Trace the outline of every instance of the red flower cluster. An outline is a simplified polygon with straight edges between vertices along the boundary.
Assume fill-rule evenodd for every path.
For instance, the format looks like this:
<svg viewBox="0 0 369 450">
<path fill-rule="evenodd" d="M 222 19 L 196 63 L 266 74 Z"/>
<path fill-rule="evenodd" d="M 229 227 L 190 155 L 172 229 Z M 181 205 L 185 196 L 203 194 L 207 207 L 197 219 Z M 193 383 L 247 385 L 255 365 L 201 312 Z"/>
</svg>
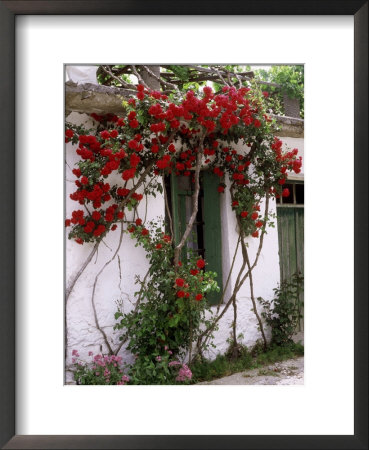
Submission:
<svg viewBox="0 0 369 450">
<path fill-rule="evenodd" d="M 205 163 L 213 173 L 219 177 L 218 192 L 223 193 L 226 187 L 225 174 L 229 176 L 236 195 L 231 207 L 243 218 L 242 224 L 250 235 L 264 226 L 257 212 L 250 209 L 250 201 L 259 202 L 260 183 L 253 174 L 261 172 L 268 182 L 271 194 L 286 196 L 289 189 L 281 189 L 287 178 L 287 171 L 301 172 L 302 161 L 297 156 L 297 148 L 287 152 L 282 152 L 282 141 L 276 137 L 270 146 L 273 151 L 268 153 L 268 164 L 263 165 L 268 139 L 263 140 L 263 145 L 259 145 L 267 130 L 263 125 L 270 120 L 263 108 L 260 96 L 255 97 L 249 88 L 224 87 L 220 93 L 216 93 L 207 85 L 203 90 L 203 95 L 199 96 L 189 90 L 181 101 L 172 101 L 159 92 L 147 90 L 143 85 L 137 85 L 137 101 L 133 98 L 128 101 L 128 113 L 123 119 L 112 114 L 104 115 L 90 114 L 100 125 L 97 135 L 80 133 L 76 150 L 81 159 L 74 171 L 77 189 L 69 197 L 83 206 L 91 201 L 94 209 L 90 217 L 78 216 L 66 220 L 66 226 L 75 225 L 70 236 L 88 239 L 85 234 L 97 237 L 109 229 L 116 229 L 115 223 L 125 217 L 122 209 L 129 194 L 128 206 L 134 208 L 143 196 L 134 192 L 135 179 L 151 166 L 151 174 L 161 175 L 163 171 L 191 177 L 191 182 L 198 152 L 203 151 Z M 242 154 L 223 144 L 224 140 L 232 141 L 233 135 L 242 140 L 252 151 Z M 103 180 L 115 173 L 119 173 L 124 182 L 123 186 L 111 186 Z M 112 211 L 110 205 L 105 211 L 98 211 L 103 204 L 114 200 L 122 205 Z M 65 132 L 66 139 L 76 141 L 75 131 L 68 127 Z M 164 239 L 151 244 L 161 250 L 164 243 L 172 241 Z M 205 262 L 201 258 L 197 262 L 197 269 L 205 268 Z M 144 237 L 150 233 L 145 228 L 139 231 Z M 238 191 L 250 193 L 251 201 L 247 195 L 237 195 Z M 258 170 L 249 172 L 250 163 Z"/>
</svg>

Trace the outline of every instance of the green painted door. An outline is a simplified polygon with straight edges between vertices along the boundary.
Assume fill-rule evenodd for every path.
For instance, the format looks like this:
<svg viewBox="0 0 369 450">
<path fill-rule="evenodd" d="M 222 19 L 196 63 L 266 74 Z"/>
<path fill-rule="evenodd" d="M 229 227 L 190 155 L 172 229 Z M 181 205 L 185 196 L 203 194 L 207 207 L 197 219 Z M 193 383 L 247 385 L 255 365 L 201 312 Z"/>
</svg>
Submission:
<svg viewBox="0 0 369 450">
<path fill-rule="evenodd" d="M 293 274 L 297 272 L 304 273 L 304 209 L 300 207 L 277 207 L 278 226 L 279 248 L 281 281 L 290 279 Z"/>
<path fill-rule="evenodd" d="M 278 227 L 279 249 L 280 273 L 281 281 L 286 280 L 290 280 L 293 274 L 298 273 L 304 275 L 304 208 L 300 206 L 277 206 L 277 213 Z M 303 330 L 303 321 L 300 322 L 300 330 Z M 303 292 L 301 294 L 301 302 L 303 302 Z"/>
<path fill-rule="evenodd" d="M 219 185 L 219 177 L 209 171 L 203 171 L 203 178 L 204 206 L 203 208 L 204 226 L 205 258 L 207 262 L 207 270 L 215 272 L 217 276 L 216 280 L 220 289 L 220 293 L 214 292 L 207 293 L 207 299 L 211 305 L 218 304 L 220 299 L 223 288 L 222 277 L 222 250 L 221 227 L 220 195 L 217 189 Z"/>
<path fill-rule="evenodd" d="M 191 248 L 194 252 L 205 259 L 207 263 L 206 270 L 212 271 L 217 273 L 217 282 L 220 289 L 220 293 L 212 292 L 207 294 L 207 299 L 210 304 L 218 304 L 221 297 L 222 287 L 222 252 L 221 229 L 220 195 L 217 189 L 219 182 L 219 178 L 214 174 L 209 171 L 202 171 L 200 179 L 200 191 L 198 205 L 198 212 L 193 229 L 187 243 L 187 248 Z M 171 175 L 171 202 L 175 244 L 179 243 L 189 221 L 192 211 L 192 203 L 193 187 L 189 177 Z M 187 252 L 186 247 L 183 247 L 181 258 L 185 260 Z"/>
</svg>

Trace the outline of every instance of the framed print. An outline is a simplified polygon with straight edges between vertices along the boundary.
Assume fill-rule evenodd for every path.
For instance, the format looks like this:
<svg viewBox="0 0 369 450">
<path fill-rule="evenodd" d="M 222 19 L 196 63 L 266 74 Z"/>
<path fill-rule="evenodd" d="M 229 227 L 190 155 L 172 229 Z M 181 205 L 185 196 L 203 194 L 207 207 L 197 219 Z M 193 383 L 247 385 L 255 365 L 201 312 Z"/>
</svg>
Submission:
<svg viewBox="0 0 369 450">
<path fill-rule="evenodd" d="M 1 103 L 0 121 L 3 151 L 0 178 L 7 204 L 1 217 L 1 324 L 0 443 L 5 448 L 303 448 L 368 448 L 367 431 L 367 234 L 368 134 L 367 130 L 368 4 L 360 0 L 313 4 L 309 2 L 267 1 L 227 4 L 196 3 L 174 4 L 164 1 L 149 5 L 139 1 L 133 5 L 123 1 L 42 1 L 0 1 Z M 64 384 L 64 349 L 64 244 L 63 240 L 64 210 L 64 69 L 81 65 L 103 65 L 107 71 L 120 64 L 165 64 L 239 63 L 305 64 L 306 195 L 306 279 L 306 377 L 304 386 L 80 386 Z M 92 323 L 92 328 L 75 325 L 74 342 L 84 344 L 83 338 L 100 324 Z M 180 299 L 188 291 L 182 278 L 176 277 Z M 295 202 L 298 187 L 291 184 Z"/>
</svg>

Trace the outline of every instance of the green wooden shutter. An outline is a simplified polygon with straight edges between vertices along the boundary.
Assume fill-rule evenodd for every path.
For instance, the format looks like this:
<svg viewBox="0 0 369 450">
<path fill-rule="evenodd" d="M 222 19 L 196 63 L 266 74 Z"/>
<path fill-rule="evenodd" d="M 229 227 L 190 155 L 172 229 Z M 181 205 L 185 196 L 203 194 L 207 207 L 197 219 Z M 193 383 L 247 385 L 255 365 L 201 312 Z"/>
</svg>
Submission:
<svg viewBox="0 0 369 450">
<path fill-rule="evenodd" d="M 178 177 L 173 174 L 171 176 L 171 189 L 172 211 L 172 216 L 174 232 L 174 241 L 175 245 L 178 245 L 185 231 L 187 225 L 186 218 L 186 197 L 190 197 L 193 193 L 189 190 L 181 189 L 179 185 Z M 181 253 L 181 257 L 182 259 L 186 258 L 186 250 L 184 246 Z"/>
<path fill-rule="evenodd" d="M 173 173 L 170 180 L 171 182 L 171 190 L 172 216 L 174 232 L 174 245 L 178 245 L 180 241 L 180 231 L 179 220 L 178 189 L 178 185 L 176 177 Z"/>
<path fill-rule="evenodd" d="M 293 274 L 297 272 L 304 274 L 304 208 L 298 207 L 286 207 L 280 206 L 277 207 L 278 229 L 279 246 L 280 270 L 281 281 L 286 280 L 290 280 Z M 300 332 L 303 328 L 303 320 L 301 320 L 299 328 Z M 303 302 L 303 293 L 301 293 L 301 302 Z"/>
<path fill-rule="evenodd" d="M 221 230 L 220 199 L 220 195 L 217 190 L 219 183 L 219 179 L 215 174 L 205 171 L 202 174 L 204 198 L 203 207 L 204 235 L 205 259 L 207 263 L 206 269 L 217 273 L 217 282 L 220 288 L 220 293 L 214 292 L 207 295 L 207 300 L 212 304 L 218 304 L 221 297 L 221 293 L 223 288 L 222 275 L 222 253 Z M 180 189 L 178 179 L 173 173 L 171 176 L 171 192 L 172 214 L 174 233 L 174 239 L 175 245 L 178 245 L 186 227 L 186 197 L 191 196 L 192 192 L 190 190 Z M 182 251 L 182 259 L 186 257 L 185 247 Z"/>
<path fill-rule="evenodd" d="M 217 273 L 217 282 L 220 288 L 220 293 L 214 292 L 207 295 L 208 301 L 212 304 L 218 304 L 220 299 L 223 288 L 222 275 L 222 252 L 221 229 L 220 195 L 217 189 L 219 185 L 219 178 L 214 174 L 204 170 L 203 175 L 204 205 L 203 212 L 204 220 L 205 259 L 207 263 L 206 269 Z"/>
</svg>

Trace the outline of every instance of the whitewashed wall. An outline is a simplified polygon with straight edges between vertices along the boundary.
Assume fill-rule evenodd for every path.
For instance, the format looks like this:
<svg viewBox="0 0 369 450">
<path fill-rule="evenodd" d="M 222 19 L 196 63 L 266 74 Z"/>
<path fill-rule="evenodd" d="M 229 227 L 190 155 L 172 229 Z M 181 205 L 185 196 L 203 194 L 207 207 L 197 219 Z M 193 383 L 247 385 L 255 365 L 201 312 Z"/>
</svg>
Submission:
<svg viewBox="0 0 369 450">
<path fill-rule="evenodd" d="M 101 351 L 106 354 L 107 350 L 101 332 L 96 328 L 91 299 L 93 284 L 97 275 L 105 263 L 111 259 L 119 243 L 120 227 L 109 233 L 100 245 L 97 253 L 77 282 L 68 300 L 66 308 L 67 338 L 67 367 L 71 362 L 71 353 L 73 349 L 78 350 L 82 359 L 89 360 L 87 352 L 91 351 L 95 354 Z M 114 314 L 117 310 L 118 303 L 122 311 L 127 312 L 131 310 L 134 300 L 134 293 L 139 289 L 134 279 L 137 275 L 143 278 L 148 268 L 148 264 L 144 250 L 140 247 L 135 247 L 135 240 L 131 239 L 129 235 L 124 234 L 123 241 L 118 255 L 101 274 L 96 287 L 95 302 L 99 323 L 106 333 L 113 348 L 117 348 L 119 333 L 114 332 L 113 327 L 115 323 Z M 69 228 L 66 228 L 66 246 L 65 271 L 66 287 L 78 271 L 92 249 L 93 243 L 80 245 L 67 237 Z M 66 183 L 66 217 L 70 218 L 73 210 L 81 209 L 82 205 L 70 199 L 69 195 L 76 190 L 75 177 L 72 171 L 79 158 L 75 151 L 77 147 L 68 142 L 66 146 L 66 167 L 65 171 Z M 164 216 L 165 206 L 163 197 L 159 192 L 155 198 L 150 196 L 148 200 L 144 197 L 138 208 L 138 217 L 148 221 Z M 86 114 L 71 113 L 66 120 L 77 125 L 83 124 L 90 129 L 95 124 Z M 126 210 L 125 217 L 126 221 L 134 220 L 133 212 Z M 110 176 L 105 180 L 114 185 L 114 178 Z M 127 355 L 123 348 L 121 352 L 127 360 Z M 71 375 L 67 371 L 67 382 Z M 142 189 L 137 191 L 142 194 Z"/>
</svg>

